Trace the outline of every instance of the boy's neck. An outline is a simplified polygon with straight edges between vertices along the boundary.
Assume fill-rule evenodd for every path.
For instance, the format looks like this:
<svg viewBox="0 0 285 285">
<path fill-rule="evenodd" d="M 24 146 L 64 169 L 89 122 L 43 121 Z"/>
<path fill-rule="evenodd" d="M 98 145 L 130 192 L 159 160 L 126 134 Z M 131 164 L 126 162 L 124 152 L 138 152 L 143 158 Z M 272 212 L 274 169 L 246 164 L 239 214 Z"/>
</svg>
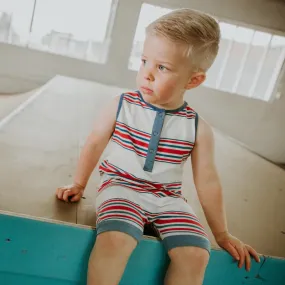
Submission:
<svg viewBox="0 0 285 285">
<path fill-rule="evenodd" d="M 174 110 L 179 108 L 183 106 L 184 102 L 184 96 L 182 97 L 178 100 L 172 101 L 174 102 L 170 102 L 166 104 L 161 105 L 159 104 L 151 104 L 154 106 L 161 109 L 170 110 Z"/>
<path fill-rule="evenodd" d="M 165 105 L 151 104 L 154 106 L 161 109 L 169 110 L 173 110 L 178 109 L 183 106 L 184 102 L 184 100 L 182 103 L 178 104 L 169 105 Z"/>
</svg>

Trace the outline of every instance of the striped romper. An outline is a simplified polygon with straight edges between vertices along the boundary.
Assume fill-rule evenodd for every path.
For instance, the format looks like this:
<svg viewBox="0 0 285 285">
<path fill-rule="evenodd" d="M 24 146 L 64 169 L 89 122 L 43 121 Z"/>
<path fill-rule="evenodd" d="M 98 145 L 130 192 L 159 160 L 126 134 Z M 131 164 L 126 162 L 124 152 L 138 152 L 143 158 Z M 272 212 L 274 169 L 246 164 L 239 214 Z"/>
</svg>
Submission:
<svg viewBox="0 0 285 285">
<path fill-rule="evenodd" d="M 97 224 L 97 234 L 108 231 L 119 231 L 127 234 L 139 241 L 143 234 L 144 225 L 151 222 L 158 231 L 163 244 L 167 250 L 177 247 L 186 246 L 194 246 L 206 249 L 210 253 L 210 243 L 204 230 L 191 207 L 183 197 L 181 192 L 183 168 L 185 162 L 190 155 L 195 142 L 198 117 L 194 110 L 190 108 L 186 102 L 177 110 L 166 110 L 158 108 L 146 102 L 139 91 L 121 94 L 115 127 L 108 148 L 108 152 L 103 159 L 99 167 L 100 174 L 102 179 L 96 200 Z"/>
</svg>

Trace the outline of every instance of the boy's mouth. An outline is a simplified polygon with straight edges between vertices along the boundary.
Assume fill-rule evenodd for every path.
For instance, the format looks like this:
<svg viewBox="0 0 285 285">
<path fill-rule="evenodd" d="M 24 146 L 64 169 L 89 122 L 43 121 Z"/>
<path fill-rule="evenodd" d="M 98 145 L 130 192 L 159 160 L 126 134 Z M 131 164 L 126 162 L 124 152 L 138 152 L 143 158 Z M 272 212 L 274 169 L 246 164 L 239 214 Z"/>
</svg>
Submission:
<svg viewBox="0 0 285 285">
<path fill-rule="evenodd" d="M 143 92 L 144 93 L 148 94 L 149 95 L 153 94 L 153 90 L 152 90 L 147 87 L 142 86 L 141 89 Z"/>
</svg>

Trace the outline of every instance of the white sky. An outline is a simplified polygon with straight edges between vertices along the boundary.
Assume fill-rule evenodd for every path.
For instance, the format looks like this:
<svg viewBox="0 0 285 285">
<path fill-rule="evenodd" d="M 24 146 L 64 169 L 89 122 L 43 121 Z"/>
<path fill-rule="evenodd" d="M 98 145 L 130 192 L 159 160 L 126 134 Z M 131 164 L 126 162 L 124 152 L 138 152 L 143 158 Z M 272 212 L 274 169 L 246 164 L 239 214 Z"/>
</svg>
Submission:
<svg viewBox="0 0 285 285">
<path fill-rule="evenodd" d="M 77 40 L 86 40 L 90 39 L 98 41 L 104 41 L 112 0 L 37 0 L 37 5 L 33 27 L 33 35 L 39 38 L 47 34 L 52 30 L 64 33 L 72 33 Z M 0 0 L 0 11 L 4 11 L 13 14 L 13 27 L 20 36 L 28 36 L 29 29 L 34 2 L 34 0 Z M 258 31 L 254 33 L 254 30 L 233 25 L 221 22 L 220 25 L 223 39 L 235 39 L 235 41 L 243 43 L 251 43 L 257 45 L 265 46 L 269 44 L 271 38 L 270 34 Z M 152 21 L 171 10 L 143 3 L 135 36 L 135 41 L 143 41 L 145 27 Z M 285 37 L 273 36 L 271 43 L 272 46 L 280 45 L 285 46 Z"/>
</svg>

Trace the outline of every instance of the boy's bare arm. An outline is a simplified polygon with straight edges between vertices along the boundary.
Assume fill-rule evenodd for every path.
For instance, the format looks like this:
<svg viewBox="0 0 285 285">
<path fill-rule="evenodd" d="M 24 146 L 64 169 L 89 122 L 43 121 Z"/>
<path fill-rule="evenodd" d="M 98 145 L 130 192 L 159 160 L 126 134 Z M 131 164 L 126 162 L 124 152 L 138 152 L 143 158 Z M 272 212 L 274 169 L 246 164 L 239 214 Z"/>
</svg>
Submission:
<svg viewBox="0 0 285 285">
<path fill-rule="evenodd" d="M 119 103 L 120 96 L 116 96 L 105 108 L 103 108 L 100 112 L 95 122 L 92 132 L 90 133 L 82 150 L 80 156 L 76 169 L 74 179 L 74 183 L 71 185 L 61 187 L 57 189 L 56 194 L 57 198 L 65 201 L 69 201 L 69 197 L 73 197 L 70 201 L 74 202 L 79 201 L 87 184 L 89 179 L 101 156 L 108 143 L 113 132 L 115 127 L 116 117 L 117 112 Z"/>
<path fill-rule="evenodd" d="M 81 152 L 74 179 L 74 182 L 84 187 L 85 189 L 90 176 L 98 162 L 99 159 L 107 145 L 115 127 L 116 117 L 119 101 L 120 96 L 116 96 L 112 101 L 107 107 L 102 110 L 96 120 L 92 131 L 88 137 L 86 142 Z"/>
<path fill-rule="evenodd" d="M 248 245 L 244 244 L 239 240 L 231 235 L 228 231 L 221 184 L 214 161 L 214 141 L 212 129 L 210 127 L 204 120 L 200 119 L 198 126 L 196 143 L 191 156 L 192 160 L 193 176 L 199 199 L 209 225 L 218 244 L 227 251 L 235 258 L 239 261 L 239 267 L 242 267 L 245 261 L 247 271 L 248 269 L 249 271 L 251 262 L 250 258 L 250 254 L 254 257 L 256 261 L 259 261 L 258 254 L 253 248 Z"/>
<path fill-rule="evenodd" d="M 214 159 L 214 144 L 213 133 L 210 127 L 201 118 L 199 120 L 196 143 L 191 156 L 192 160 L 193 176 L 199 199 L 204 211 L 209 225 L 215 237 L 220 233 L 228 231 L 222 193 L 222 188 L 215 164 Z"/>
</svg>

